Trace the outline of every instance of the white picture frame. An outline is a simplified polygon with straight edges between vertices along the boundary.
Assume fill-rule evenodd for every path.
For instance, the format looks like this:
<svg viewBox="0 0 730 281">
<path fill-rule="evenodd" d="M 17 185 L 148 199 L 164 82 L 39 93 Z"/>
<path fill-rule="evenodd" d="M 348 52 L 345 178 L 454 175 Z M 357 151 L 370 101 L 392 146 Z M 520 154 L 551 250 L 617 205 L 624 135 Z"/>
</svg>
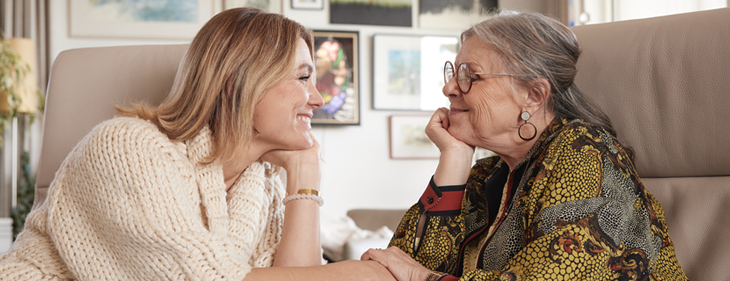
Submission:
<svg viewBox="0 0 730 281">
<path fill-rule="evenodd" d="M 430 115 L 393 115 L 389 117 L 390 143 L 390 159 L 438 159 L 440 155 L 439 149 L 430 140 L 425 133 L 425 128 L 431 117 Z"/>
<path fill-rule="evenodd" d="M 324 6 L 324 0 L 291 0 L 291 7 L 292 9 L 303 10 L 323 10 Z"/>
<path fill-rule="evenodd" d="M 132 7 L 123 1 L 110 2 L 94 5 L 89 0 L 68 0 L 69 24 L 69 36 L 84 38 L 117 38 L 140 39 L 164 39 L 191 40 L 199 30 L 215 13 L 215 5 L 213 0 L 189 0 L 182 2 L 171 0 L 176 10 L 164 17 L 157 13 L 152 13 L 137 6 Z M 155 12 L 166 9 L 157 4 Z"/>
<path fill-rule="evenodd" d="M 455 59 L 459 46 L 459 41 L 457 36 L 418 36 L 408 35 L 374 34 L 373 39 L 373 86 L 372 105 L 374 110 L 394 110 L 433 111 L 438 108 L 450 106 L 448 100 L 441 91 L 444 85 L 443 72 L 444 63 Z"/>
</svg>

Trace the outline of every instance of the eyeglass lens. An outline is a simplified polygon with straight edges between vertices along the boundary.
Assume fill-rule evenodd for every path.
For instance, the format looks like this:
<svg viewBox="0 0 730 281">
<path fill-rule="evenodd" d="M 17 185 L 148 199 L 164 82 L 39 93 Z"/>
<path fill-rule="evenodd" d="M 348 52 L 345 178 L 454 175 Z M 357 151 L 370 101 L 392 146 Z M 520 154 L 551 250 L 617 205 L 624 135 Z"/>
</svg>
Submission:
<svg viewBox="0 0 730 281">
<path fill-rule="evenodd" d="M 463 63 L 458 66 L 458 69 L 454 70 L 453 64 L 447 60 L 444 67 L 444 83 L 447 84 L 455 75 L 457 78 L 457 83 L 460 89 L 463 93 L 467 93 L 470 89 L 471 83 L 472 82 L 470 70 L 468 69 L 467 65 Z"/>
</svg>

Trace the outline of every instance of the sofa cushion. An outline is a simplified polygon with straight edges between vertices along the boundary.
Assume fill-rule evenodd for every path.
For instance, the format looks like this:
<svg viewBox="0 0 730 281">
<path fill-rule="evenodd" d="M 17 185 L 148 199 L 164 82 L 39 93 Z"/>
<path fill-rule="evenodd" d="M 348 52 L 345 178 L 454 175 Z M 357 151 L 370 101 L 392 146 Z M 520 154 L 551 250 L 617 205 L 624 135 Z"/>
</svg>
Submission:
<svg viewBox="0 0 730 281">
<path fill-rule="evenodd" d="M 646 187 L 663 206 L 671 239 L 673 240 L 678 261 L 691 280 L 728 280 L 730 276 L 730 267 L 728 263 L 730 259 L 730 220 L 728 216 L 730 212 L 730 177 L 698 177 L 694 178 L 643 178 L 642 180 Z"/>
</svg>

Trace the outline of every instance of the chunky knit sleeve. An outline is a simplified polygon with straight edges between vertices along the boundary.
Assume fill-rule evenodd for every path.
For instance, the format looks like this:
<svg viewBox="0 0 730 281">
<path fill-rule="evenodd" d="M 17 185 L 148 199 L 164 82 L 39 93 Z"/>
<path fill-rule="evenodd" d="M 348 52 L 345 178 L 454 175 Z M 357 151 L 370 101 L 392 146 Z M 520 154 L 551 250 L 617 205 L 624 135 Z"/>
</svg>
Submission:
<svg viewBox="0 0 730 281">
<path fill-rule="evenodd" d="M 242 280 L 250 270 L 246 257 L 240 256 L 225 232 L 209 231 L 200 214 L 200 202 L 194 202 L 190 193 L 195 183 L 193 165 L 175 143 L 171 142 L 150 123 L 132 118 L 115 118 L 98 126 L 75 148 L 57 174 L 49 195 L 47 230 L 59 254 L 72 273 L 81 280 Z"/>
</svg>

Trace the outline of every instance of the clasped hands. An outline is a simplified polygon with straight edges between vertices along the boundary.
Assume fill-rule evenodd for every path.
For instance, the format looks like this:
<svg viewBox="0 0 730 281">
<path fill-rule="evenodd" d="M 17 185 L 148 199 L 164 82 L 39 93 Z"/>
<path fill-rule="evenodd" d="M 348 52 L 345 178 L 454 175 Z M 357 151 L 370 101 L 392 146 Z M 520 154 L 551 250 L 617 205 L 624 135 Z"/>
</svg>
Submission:
<svg viewBox="0 0 730 281">
<path fill-rule="evenodd" d="M 424 281 L 432 271 L 428 269 L 413 259 L 407 254 L 397 247 L 390 247 L 386 249 L 370 249 L 361 256 L 362 261 L 372 260 L 377 262 L 384 266 L 398 281 Z"/>
</svg>

